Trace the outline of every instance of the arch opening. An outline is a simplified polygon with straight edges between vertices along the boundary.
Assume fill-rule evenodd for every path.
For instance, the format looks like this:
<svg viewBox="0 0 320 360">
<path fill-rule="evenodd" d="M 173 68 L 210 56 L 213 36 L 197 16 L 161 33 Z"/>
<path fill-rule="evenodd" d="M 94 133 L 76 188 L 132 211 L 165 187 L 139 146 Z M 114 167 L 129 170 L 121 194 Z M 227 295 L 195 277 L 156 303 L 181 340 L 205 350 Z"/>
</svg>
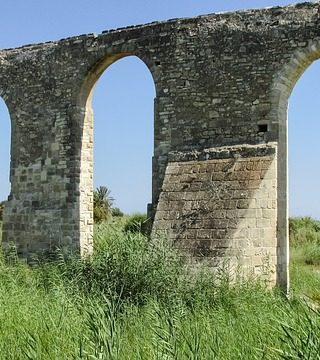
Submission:
<svg viewBox="0 0 320 360">
<path fill-rule="evenodd" d="M 319 201 L 320 197 L 319 180 L 320 172 L 318 164 L 320 155 L 320 150 L 318 146 L 320 128 L 319 115 L 320 91 L 318 80 L 320 73 L 320 60 L 315 60 L 301 76 L 294 87 L 289 99 L 288 122 L 288 170 L 289 218 L 290 281 L 292 289 L 302 289 L 303 292 L 307 291 L 307 295 L 312 298 L 313 292 L 308 290 L 305 286 L 306 278 L 312 279 L 314 273 L 320 269 L 319 259 L 315 250 L 319 248 L 320 210 Z"/>
<path fill-rule="evenodd" d="M 153 80 L 149 71 L 141 60 L 134 56 L 128 56 L 115 62 L 104 72 L 95 85 L 93 100 L 93 107 L 95 116 L 94 125 L 94 188 L 101 186 L 107 186 L 115 200 L 113 204 L 125 213 L 146 212 L 146 204 L 151 202 L 151 158 L 153 154 L 153 101 L 155 94 Z"/>
<path fill-rule="evenodd" d="M 318 105 L 320 102 L 320 90 L 318 82 L 318 78 L 320 73 L 320 61 L 318 60 L 312 63 L 302 75 L 299 79 L 293 90 L 289 99 L 289 109 L 288 114 L 289 124 L 288 128 L 289 168 L 289 217 L 297 217 L 308 216 L 316 219 L 320 219 L 320 208 L 319 203 L 320 193 L 318 185 L 318 181 L 319 173 L 317 163 L 317 159 L 319 159 L 320 152 L 317 146 L 320 130 L 320 123 L 318 120 Z"/>
<path fill-rule="evenodd" d="M 5 204 L 11 191 L 10 174 L 11 150 L 11 123 L 9 111 L 3 99 L 0 96 L 0 164 L 1 168 L 0 175 L 0 243 L 2 238 L 2 226 L 4 214 L 4 210 Z"/>
<path fill-rule="evenodd" d="M 270 119 L 272 124 L 277 124 L 278 139 L 277 194 L 277 285 L 287 293 L 290 287 L 289 274 L 289 200 L 289 178 L 288 159 L 289 155 L 288 140 L 288 131 L 289 99 L 297 82 L 303 74 L 314 62 L 320 58 L 320 41 L 312 41 L 304 48 L 300 49 L 293 54 L 288 61 L 275 76 L 271 92 L 271 97 L 272 109 L 270 113 Z M 299 142 L 303 144 L 301 137 Z"/>
<path fill-rule="evenodd" d="M 146 214 L 148 205 L 152 200 L 152 163 L 154 144 L 153 125 L 154 112 L 155 84 L 151 72 L 144 62 L 136 56 L 113 56 L 112 60 L 106 59 L 89 74 L 81 96 L 87 94 L 85 105 L 84 124 L 83 128 L 80 181 L 80 247 L 82 254 L 85 248 L 92 248 L 93 220 L 93 191 L 105 185 L 110 191 L 110 197 L 115 198 L 112 206 L 127 214 L 138 212 Z"/>
</svg>

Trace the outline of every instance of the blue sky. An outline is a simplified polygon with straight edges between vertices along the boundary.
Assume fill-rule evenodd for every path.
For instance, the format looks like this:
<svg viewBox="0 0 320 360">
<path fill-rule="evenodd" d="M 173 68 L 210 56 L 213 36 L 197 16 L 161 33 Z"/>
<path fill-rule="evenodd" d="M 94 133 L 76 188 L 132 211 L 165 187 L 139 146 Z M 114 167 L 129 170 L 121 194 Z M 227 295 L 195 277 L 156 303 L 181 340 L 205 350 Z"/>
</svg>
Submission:
<svg viewBox="0 0 320 360">
<path fill-rule="evenodd" d="M 151 162 L 152 150 L 154 85 L 150 74 L 144 64 L 138 59 L 129 57 L 121 60 L 110 66 L 97 83 L 93 102 L 95 114 L 95 161 L 94 178 L 95 186 L 106 185 L 110 188 L 118 206 L 126 212 L 145 211 L 147 202 L 151 201 Z M 31 43 L 48 41 L 86 33 L 99 33 L 103 30 L 136 24 L 179 17 L 189 17 L 210 13 L 248 8 L 273 6 L 289 4 L 293 1 L 267 0 L 224 0 L 164 0 L 160 1 L 134 0 L 12 0 L 1 3 L 0 24 L 0 48 L 9 48 Z M 320 65 L 316 62 L 298 82 L 290 99 L 290 215 L 310 215 L 320 219 L 319 192 L 318 180 L 320 173 L 318 166 L 320 156 L 318 136 L 320 132 L 320 124 L 318 118 L 320 99 L 320 86 L 316 81 L 320 71 Z M 0 102 L 0 200 L 5 199 L 9 191 L 8 174 L 10 137 L 9 118 L 5 105 Z"/>
</svg>

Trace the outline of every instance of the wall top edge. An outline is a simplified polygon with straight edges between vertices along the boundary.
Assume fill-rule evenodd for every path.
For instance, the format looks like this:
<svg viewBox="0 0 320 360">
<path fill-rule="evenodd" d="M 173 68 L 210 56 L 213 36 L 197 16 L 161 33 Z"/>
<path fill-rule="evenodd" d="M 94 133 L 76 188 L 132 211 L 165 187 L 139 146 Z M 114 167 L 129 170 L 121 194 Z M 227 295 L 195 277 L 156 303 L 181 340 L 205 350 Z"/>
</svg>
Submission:
<svg viewBox="0 0 320 360">
<path fill-rule="evenodd" d="M 199 25 L 209 23 L 224 23 L 227 25 L 239 23 L 255 18 L 268 16 L 274 18 L 285 18 L 293 14 L 296 21 L 303 21 L 306 17 L 310 16 L 310 12 L 320 18 L 320 3 L 310 2 L 304 2 L 284 6 L 280 6 L 240 10 L 231 12 L 222 12 L 200 15 L 195 17 L 177 18 L 161 21 L 156 21 L 139 25 L 132 25 L 115 29 L 104 30 L 99 34 L 92 33 L 69 37 L 58 40 L 44 42 L 42 43 L 28 44 L 14 48 L 0 49 L 1 52 L 10 51 L 27 51 L 31 49 L 34 50 L 41 48 L 55 46 L 64 43 L 68 44 L 73 43 L 78 43 L 92 39 L 106 36 L 112 34 L 120 34 L 129 33 L 146 29 L 170 30 L 169 29 L 193 25 Z M 295 13 L 299 10 L 299 16 Z"/>
</svg>

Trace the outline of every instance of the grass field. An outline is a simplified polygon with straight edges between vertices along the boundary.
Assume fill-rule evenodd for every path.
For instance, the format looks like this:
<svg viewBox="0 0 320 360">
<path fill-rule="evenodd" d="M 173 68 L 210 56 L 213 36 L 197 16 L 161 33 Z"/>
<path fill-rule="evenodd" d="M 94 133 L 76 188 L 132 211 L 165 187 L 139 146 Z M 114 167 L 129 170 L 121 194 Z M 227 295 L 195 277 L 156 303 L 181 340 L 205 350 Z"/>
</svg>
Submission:
<svg viewBox="0 0 320 360">
<path fill-rule="evenodd" d="M 242 282 L 234 286 L 230 286 L 227 274 L 214 275 L 204 269 L 194 276 L 187 275 L 181 258 L 160 239 L 153 241 L 139 234 L 124 233 L 117 225 L 100 225 L 95 228 L 95 254 L 89 259 L 65 259 L 60 255 L 54 264 L 37 264 L 30 268 L 11 257 L 10 263 L 0 259 L 0 360 L 37 359 L 131 359 L 178 359 L 247 359 L 320 359 L 320 319 L 316 304 L 320 302 L 320 241 L 319 222 L 308 218 L 291 220 L 291 275 L 293 295 L 289 300 L 275 290 L 271 291 L 257 281 Z"/>
</svg>

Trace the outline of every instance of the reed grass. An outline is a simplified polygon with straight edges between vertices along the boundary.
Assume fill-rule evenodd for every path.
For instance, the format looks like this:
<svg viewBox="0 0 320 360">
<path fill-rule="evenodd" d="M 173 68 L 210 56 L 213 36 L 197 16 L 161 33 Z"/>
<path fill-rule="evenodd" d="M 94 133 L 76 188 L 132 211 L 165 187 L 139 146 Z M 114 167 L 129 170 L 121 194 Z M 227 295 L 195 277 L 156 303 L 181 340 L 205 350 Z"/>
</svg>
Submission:
<svg viewBox="0 0 320 360">
<path fill-rule="evenodd" d="M 300 231 L 299 240 L 292 240 L 293 255 L 292 264 L 294 294 L 288 299 L 276 290 L 270 291 L 260 280 L 242 281 L 235 285 L 230 285 L 225 274 L 220 277 L 204 269 L 191 276 L 186 271 L 182 258 L 169 247 L 163 239 L 152 240 L 139 234 L 125 233 L 115 225 L 101 225 L 95 229 L 95 251 L 91 258 L 82 259 L 78 258 L 66 259 L 61 255 L 52 263 L 36 264 L 31 268 L 15 259 L 9 263 L 0 258 L 0 359 L 8 360 L 39 359 L 119 359 L 123 360 L 204 359 L 234 360 L 245 359 L 320 359 L 320 315 L 316 303 L 317 299 L 309 296 L 312 287 L 320 288 L 316 270 L 318 265 L 308 263 L 303 249 L 307 244 L 317 242 L 311 239 L 303 240 Z M 314 229 L 316 239 L 318 230 Z"/>
</svg>

